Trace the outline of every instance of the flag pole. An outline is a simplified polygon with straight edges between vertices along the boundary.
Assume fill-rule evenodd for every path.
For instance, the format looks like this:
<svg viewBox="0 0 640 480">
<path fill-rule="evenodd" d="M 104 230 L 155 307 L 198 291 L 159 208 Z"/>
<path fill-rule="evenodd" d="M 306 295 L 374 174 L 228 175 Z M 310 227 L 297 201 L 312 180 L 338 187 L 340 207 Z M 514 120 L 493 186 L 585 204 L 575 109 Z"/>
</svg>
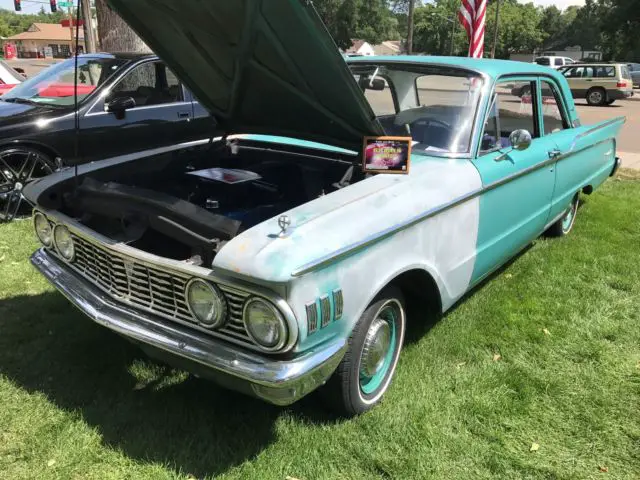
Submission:
<svg viewBox="0 0 640 480">
<path fill-rule="evenodd" d="M 499 18 L 500 0 L 497 0 L 496 9 L 495 21 L 494 34 L 492 49 L 491 54 L 491 58 L 495 58 L 495 54 L 497 41 L 498 29 Z"/>
</svg>

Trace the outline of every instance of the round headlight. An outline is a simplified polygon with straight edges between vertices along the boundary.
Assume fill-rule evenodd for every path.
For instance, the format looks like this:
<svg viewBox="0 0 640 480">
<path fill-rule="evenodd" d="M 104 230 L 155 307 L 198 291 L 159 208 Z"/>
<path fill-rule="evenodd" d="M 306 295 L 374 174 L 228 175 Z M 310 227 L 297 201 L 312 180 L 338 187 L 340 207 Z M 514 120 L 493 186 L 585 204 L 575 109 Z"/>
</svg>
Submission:
<svg viewBox="0 0 640 480">
<path fill-rule="evenodd" d="M 54 242 L 57 252 L 61 255 L 63 259 L 70 262 L 74 259 L 75 255 L 75 249 L 73 240 L 71 235 L 67 227 L 63 225 L 57 225 L 54 229 L 53 234 Z"/>
<path fill-rule="evenodd" d="M 43 214 L 38 212 L 34 216 L 34 226 L 36 234 L 41 243 L 47 247 L 51 247 L 53 240 L 53 230 L 47 218 Z"/>
<path fill-rule="evenodd" d="M 215 286 L 201 279 L 193 279 L 186 285 L 186 293 L 187 303 L 191 313 L 201 325 L 210 328 L 216 328 L 221 326 L 226 318 L 226 303 L 224 298 Z"/>
<path fill-rule="evenodd" d="M 264 349 L 272 351 L 280 349 L 285 344 L 287 335 L 287 326 L 280 312 L 270 303 L 257 297 L 253 297 L 246 302 L 243 311 L 243 320 L 248 333 L 253 340 Z"/>
</svg>

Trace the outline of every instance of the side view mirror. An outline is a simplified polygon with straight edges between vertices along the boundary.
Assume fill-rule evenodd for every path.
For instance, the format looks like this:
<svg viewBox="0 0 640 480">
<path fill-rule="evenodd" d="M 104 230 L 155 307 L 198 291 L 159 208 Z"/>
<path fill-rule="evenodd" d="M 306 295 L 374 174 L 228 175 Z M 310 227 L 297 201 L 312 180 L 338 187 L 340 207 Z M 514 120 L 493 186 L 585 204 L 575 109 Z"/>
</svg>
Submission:
<svg viewBox="0 0 640 480">
<path fill-rule="evenodd" d="M 372 80 L 369 78 L 364 78 L 360 80 L 360 84 L 361 88 L 371 90 L 381 91 L 385 89 L 386 83 L 384 79 L 380 78 L 375 78 Z"/>
<path fill-rule="evenodd" d="M 532 142 L 532 137 L 529 131 L 525 129 L 517 129 L 512 132 L 509 137 L 509 141 L 511 145 L 511 148 L 497 157 L 496 156 L 495 161 L 500 161 L 505 160 L 512 151 L 521 151 L 525 150 L 529 148 Z"/>
<path fill-rule="evenodd" d="M 107 112 L 110 112 L 115 114 L 118 119 L 124 117 L 124 112 L 129 109 L 133 108 L 137 105 L 133 97 L 116 97 L 111 100 L 106 104 L 105 108 Z"/>
</svg>

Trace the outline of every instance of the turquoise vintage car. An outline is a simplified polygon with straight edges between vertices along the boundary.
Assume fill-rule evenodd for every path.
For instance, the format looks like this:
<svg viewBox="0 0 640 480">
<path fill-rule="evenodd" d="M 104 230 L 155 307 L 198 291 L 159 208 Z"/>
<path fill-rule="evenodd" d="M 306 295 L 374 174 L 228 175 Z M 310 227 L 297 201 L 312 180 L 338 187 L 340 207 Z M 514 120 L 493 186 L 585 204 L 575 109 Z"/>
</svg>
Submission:
<svg viewBox="0 0 640 480">
<path fill-rule="evenodd" d="M 43 246 L 31 258 L 36 268 L 91 319 L 139 344 L 150 355 L 273 403 L 287 405 L 319 388 L 345 414 L 360 414 L 379 402 L 392 381 L 408 322 L 424 322 L 427 312 L 442 312 L 541 234 L 567 235 L 574 225 L 580 194 L 590 194 L 617 170 L 616 137 L 625 119 L 617 118 L 591 126 L 581 126 L 566 80 L 552 69 L 519 62 L 414 56 L 342 58 L 310 3 L 297 0 L 215 2 L 155 0 L 111 0 L 111 4 L 192 90 L 215 119 L 209 139 L 102 160 L 38 180 L 25 193 L 36 206 L 33 225 Z M 412 138 L 411 164 L 406 174 L 366 173 L 362 167 L 363 137 L 386 135 Z M 519 98 L 509 93 L 517 86 L 528 85 L 530 94 Z"/>
</svg>

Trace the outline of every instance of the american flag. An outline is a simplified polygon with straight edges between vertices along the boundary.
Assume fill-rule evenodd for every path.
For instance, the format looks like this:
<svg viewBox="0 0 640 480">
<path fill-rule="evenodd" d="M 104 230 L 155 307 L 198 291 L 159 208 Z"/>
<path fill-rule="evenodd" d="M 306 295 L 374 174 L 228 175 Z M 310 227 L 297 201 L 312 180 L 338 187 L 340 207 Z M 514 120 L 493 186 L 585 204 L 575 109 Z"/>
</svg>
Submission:
<svg viewBox="0 0 640 480">
<path fill-rule="evenodd" d="M 458 17 L 467 33 L 469 40 L 469 51 L 468 56 L 474 58 L 482 58 L 484 49 L 485 19 L 487 0 L 462 0 L 462 4 L 459 10 Z"/>
</svg>

